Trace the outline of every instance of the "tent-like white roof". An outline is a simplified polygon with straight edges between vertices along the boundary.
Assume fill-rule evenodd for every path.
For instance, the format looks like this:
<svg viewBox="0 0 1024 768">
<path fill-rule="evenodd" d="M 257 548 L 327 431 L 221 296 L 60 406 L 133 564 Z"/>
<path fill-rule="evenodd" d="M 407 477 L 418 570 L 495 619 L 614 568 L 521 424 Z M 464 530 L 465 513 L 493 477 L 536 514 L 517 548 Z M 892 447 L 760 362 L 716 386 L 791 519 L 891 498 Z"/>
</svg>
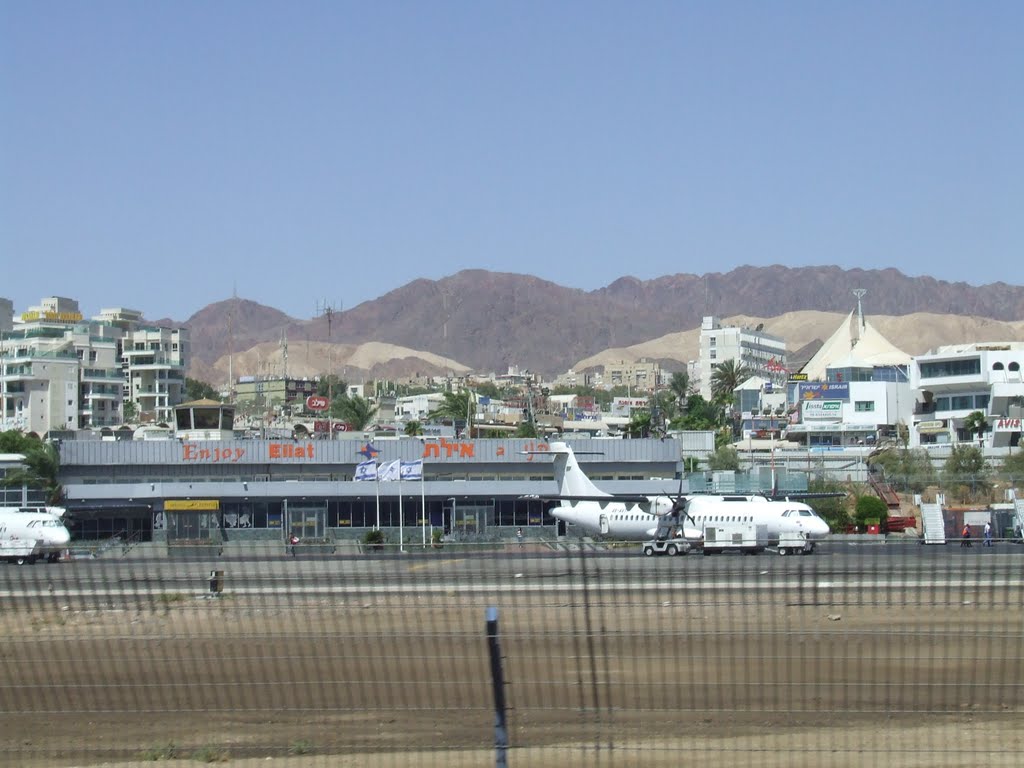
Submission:
<svg viewBox="0 0 1024 768">
<path fill-rule="evenodd" d="M 812 381 L 825 379 L 826 368 L 867 367 L 890 365 L 909 365 L 912 357 L 896 347 L 878 332 L 873 326 L 852 310 L 839 327 L 804 367 L 802 371 Z"/>
</svg>

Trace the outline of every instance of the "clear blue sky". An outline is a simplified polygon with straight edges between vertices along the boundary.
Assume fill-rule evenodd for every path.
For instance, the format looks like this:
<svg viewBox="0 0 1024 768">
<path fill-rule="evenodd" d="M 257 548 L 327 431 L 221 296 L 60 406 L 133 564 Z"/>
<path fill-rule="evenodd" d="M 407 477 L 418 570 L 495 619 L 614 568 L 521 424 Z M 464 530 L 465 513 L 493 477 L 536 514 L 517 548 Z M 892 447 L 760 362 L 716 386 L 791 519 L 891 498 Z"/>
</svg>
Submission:
<svg viewBox="0 0 1024 768">
<path fill-rule="evenodd" d="M 469 267 L 529 274 L 589 291 L 628 274 L 645 280 L 668 274 L 722 272 L 747 263 L 885 268 L 947 280 L 1024 282 L 1024 2 L 654 2 L 309 2 L 63 2 L 0 2 L 0 293 L 22 310 L 47 294 L 77 297 L 87 315 L 118 304 L 180 319 L 232 292 L 307 318 L 323 300 L 347 309 L 420 277 L 437 279 Z"/>
</svg>

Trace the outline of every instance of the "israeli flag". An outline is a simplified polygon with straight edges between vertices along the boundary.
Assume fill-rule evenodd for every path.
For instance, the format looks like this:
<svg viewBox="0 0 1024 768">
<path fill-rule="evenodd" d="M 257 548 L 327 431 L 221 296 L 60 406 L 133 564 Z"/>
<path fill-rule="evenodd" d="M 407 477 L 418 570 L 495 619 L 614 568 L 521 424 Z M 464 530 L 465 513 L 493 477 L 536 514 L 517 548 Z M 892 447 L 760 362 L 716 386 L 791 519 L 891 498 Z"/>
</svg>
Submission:
<svg viewBox="0 0 1024 768">
<path fill-rule="evenodd" d="M 377 465 L 374 460 L 367 460 L 356 465 L 354 477 L 354 481 L 372 481 L 377 479 L 378 475 Z"/>
<path fill-rule="evenodd" d="M 396 459 L 386 463 L 382 463 L 378 471 L 378 481 L 398 481 L 400 478 L 400 460 Z"/>
<path fill-rule="evenodd" d="M 423 459 L 410 462 L 401 461 L 400 472 L 400 476 L 402 480 L 409 480 L 411 481 L 423 479 Z"/>
</svg>

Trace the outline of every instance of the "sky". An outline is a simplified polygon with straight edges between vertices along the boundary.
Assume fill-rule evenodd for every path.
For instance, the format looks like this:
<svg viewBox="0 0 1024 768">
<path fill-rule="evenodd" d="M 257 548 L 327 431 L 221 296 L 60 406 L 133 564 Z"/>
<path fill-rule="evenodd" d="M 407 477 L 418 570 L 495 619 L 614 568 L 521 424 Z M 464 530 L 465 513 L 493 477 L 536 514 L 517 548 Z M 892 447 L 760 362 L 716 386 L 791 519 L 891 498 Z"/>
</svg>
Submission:
<svg viewBox="0 0 1024 768">
<path fill-rule="evenodd" d="M 418 278 L 439 279 L 469 268 L 534 275 L 570 287 L 593 291 L 627 274 L 647 281 L 664 275 L 726 272 L 743 264 L 888 269 L 977 285 L 1024 280 L 1024 3 L 988 1 L 819 2 L 722 0 L 423 2 L 110 1 L 1 0 L 0 16 L 0 292 L 19 312 L 52 294 L 77 298 L 87 316 L 116 305 L 182 321 L 209 303 L 238 295 L 307 319 L 324 306 L 347 310 Z"/>
</svg>

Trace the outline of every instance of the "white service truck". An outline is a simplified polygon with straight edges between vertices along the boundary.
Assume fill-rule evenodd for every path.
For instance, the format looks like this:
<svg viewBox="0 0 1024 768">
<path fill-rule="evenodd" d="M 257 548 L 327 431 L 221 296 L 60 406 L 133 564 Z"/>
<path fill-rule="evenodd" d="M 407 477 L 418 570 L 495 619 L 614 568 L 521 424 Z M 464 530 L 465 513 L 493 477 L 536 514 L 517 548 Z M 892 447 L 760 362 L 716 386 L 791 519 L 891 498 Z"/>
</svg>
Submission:
<svg viewBox="0 0 1024 768">
<path fill-rule="evenodd" d="M 0 559 L 18 565 L 31 564 L 46 554 L 42 549 L 39 541 L 27 539 L 0 539 Z"/>
<path fill-rule="evenodd" d="M 736 551 L 751 554 L 757 554 L 765 550 L 769 543 L 768 539 L 767 526 L 748 522 L 716 522 L 705 524 L 703 531 L 703 552 L 706 556 L 716 552 Z"/>
<path fill-rule="evenodd" d="M 779 539 L 776 550 L 780 556 L 785 556 L 789 554 L 810 554 L 814 549 L 814 543 L 810 540 L 805 532 L 783 532 L 779 534 Z"/>
</svg>

